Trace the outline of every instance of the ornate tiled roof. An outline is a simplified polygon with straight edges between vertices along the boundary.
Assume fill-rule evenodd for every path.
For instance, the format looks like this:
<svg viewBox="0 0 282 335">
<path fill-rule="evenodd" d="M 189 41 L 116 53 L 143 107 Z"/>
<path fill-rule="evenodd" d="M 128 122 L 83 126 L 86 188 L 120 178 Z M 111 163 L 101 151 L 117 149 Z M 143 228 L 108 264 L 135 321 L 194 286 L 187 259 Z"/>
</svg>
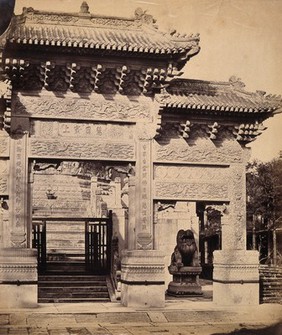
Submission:
<svg viewBox="0 0 282 335">
<path fill-rule="evenodd" d="M 81 5 L 80 13 L 71 13 L 71 14 L 40 11 L 29 8 L 24 8 L 22 14 L 14 17 L 6 38 L 9 42 L 13 43 L 29 45 L 56 46 L 62 46 L 74 48 L 83 48 L 95 50 L 130 52 L 137 54 L 157 55 L 169 58 L 177 59 L 177 63 L 183 66 L 188 59 L 199 52 L 199 35 L 181 36 L 175 32 L 169 33 L 164 33 L 158 30 L 153 17 L 141 9 L 136 9 L 134 18 L 128 19 L 129 18 L 107 17 L 94 15 L 89 13 L 88 6 L 85 2 Z"/>
<path fill-rule="evenodd" d="M 273 114 L 277 110 L 282 108 L 282 100 L 281 96 L 269 95 L 262 91 L 256 91 L 255 93 L 249 92 L 244 89 L 245 85 L 241 80 L 233 76 L 232 76 L 228 82 L 215 82 L 198 80 L 180 79 L 176 79 L 172 80 L 164 93 L 155 98 L 160 102 L 161 102 L 164 107 L 173 108 L 195 109 L 205 111 L 214 111 L 246 113 L 269 113 Z"/>
</svg>

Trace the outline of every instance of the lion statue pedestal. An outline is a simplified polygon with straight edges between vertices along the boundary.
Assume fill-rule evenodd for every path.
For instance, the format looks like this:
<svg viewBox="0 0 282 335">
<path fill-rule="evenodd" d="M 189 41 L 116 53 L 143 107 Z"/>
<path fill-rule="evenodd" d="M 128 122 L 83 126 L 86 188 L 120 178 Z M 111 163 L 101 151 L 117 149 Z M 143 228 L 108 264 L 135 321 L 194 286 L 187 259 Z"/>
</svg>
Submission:
<svg viewBox="0 0 282 335">
<path fill-rule="evenodd" d="M 192 231 L 188 229 L 187 231 L 179 230 L 177 236 L 177 244 L 171 257 L 171 263 L 169 267 L 168 266 L 169 273 L 173 275 L 173 281 L 170 282 L 168 286 L 167 294 L 174 296 L 181 296 L 202 295 L 202 289 L 199 283 L 199 274 L 201 273 L 202 269 L 199 263 L 197 247 L 195 241 L 194 235 Z"/>
</svg>

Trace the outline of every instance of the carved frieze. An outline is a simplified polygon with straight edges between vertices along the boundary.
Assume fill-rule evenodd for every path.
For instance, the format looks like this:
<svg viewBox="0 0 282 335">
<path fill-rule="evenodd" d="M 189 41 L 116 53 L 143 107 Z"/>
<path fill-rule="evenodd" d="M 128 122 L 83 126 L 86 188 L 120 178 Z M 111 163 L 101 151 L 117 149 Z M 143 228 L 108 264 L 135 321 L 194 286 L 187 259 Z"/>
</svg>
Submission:
<svg viewBox="0 0 282 335">
<path fill-rule="evenodd" d="M 40 118 L 51 118 L 87 120 L 100 120 L 117 121 L 134 122 L 142 120 L 152 121 L 151 110 L 152 106 L 149 100 L 128 101 L 128 99 L 122 96 L 117 99 L 107 100 L 101 95 L 97 94 L 93 94 L 93 99 L 84 99 L 80 97 L 66 97 L 42 96 L 38 97 L 24 96 L 19 94 L 13 98 L 12 108 L 15 115 L 23 115 Z"/>
<path fill-rule="evenodd" d="M 122 142 L 110 142 L 91 140 L 87 141 L 73 140 L 55 140 L 47 139 L 43 140 L 35 138 L 30 138 L 29 155 L 32 157 L 46 157 L 63 158 L 86 159 L 90 159 L 95 160 L 99 159 L 112 160 L 125 160 L 132 161 L 135 157 L 135 150 L 134 143 Z"/>
<path fill-rule="evenodd" d="M 154 198 L 180 200 L 186 199 L 187 200 L 199 200 L 222 201 L 227 201 L 229 197 L 228 190 L 228 185 L 224 183 L 220 183 L 196 182 L 192 181 L 188 183 L 189 182 L 174 182 L 154 181 Z"/>
<path fill-rule="evenodd" d="M 79 122 L 81 123 L 52 121 L 35 120 L 31 122 L 32 132 L 31 130 L 31 136 L 43 138 L 66 137 L 92 138 L 110 139 L 117 138 L 121 140 L 133 140 L 133 133 L 134 133 L 132 125 L 125 125 L 98 123 L 87 123 Z"/>
<path fill-rule="evenodd" d="M 221 183 L 223 182 L 227 183 L 228 168 L 224 167 L 211 167 L 207 166 L 203 167 L 193 166 L 176 166 L 166 165 L 160 164 L 162 165 L 154 165 L 154 179 L 160 179 L 164 181 L 173 180 L 175 181 L 180 180 L 186 181 L 190 180 L 194 182 L 204 182 L 202 181 L 209 182 Z"/>
<path fill-rule="evenodd" d="M 190 144 L 183 139 L 179 138 L 172 138 L 162 142 L 154 142 L 154 161 L 175 162 L 191 162 L 214 163 L 221 163 L 242 162 L 243 158 L 243 151 L 240 145 L 235 140 L 229 139 L 225 139 L 218 145 L 214 144 L 209 138 L 197 138 L 194 142 Z"/>
</svg>

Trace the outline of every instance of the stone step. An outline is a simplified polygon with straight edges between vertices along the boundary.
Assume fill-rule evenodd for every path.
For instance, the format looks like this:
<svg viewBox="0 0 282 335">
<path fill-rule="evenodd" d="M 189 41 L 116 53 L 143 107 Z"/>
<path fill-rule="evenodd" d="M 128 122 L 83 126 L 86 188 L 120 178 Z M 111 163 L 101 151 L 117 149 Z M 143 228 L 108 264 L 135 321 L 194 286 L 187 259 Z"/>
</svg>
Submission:
<svg viewBox="0 0 282 335">
<path fill-rule="evenodd" d="M 75 292 L 71 291 L 65 292 L 43 292 L 39 291 L 40 298 L 85 298 L 108 298 L 109 296 L 107 291 L 105 292 L 80 292 L 79 291 Z"/>
<path fill-rule="evenodd" d="M 43 298 L 39 297 L 38 300 L 39 303 L 71 303 L 90 302 L 110 302 L 110 298 L 105 298 L 101 297 L 95 298 L 94 297 L 88 298 L 73 298 L 75 297 L 69 298 Z"/>
<path fill-rule="evenodd" d="M 103 287 L 76 287 L 70 286 L 68 287 L 39 287 L 39 291 L 40 296 L 44 296 L 49 295 L 57 296 L 74 295 L 86 295 L 90 294 L 94 295 L 98 295 L 102 294 L 107 296 L 108 292 L 107 287 L 101 286 Z"/>
<path fill-rule="evenodd" d="M 79 287 L 83 287 L 85 286 L 90 287 L 94 287 L 101 286 L 102 287 L 107 285 L 103 282 L 95 281 L 88 281 L 84 280 L 80 281 L 81 280 L 74 281 L 74 280 L 67 282 L 69 281 L 60 281 L 56 280 L 56 281 L 49 280 L 45 280 L 43 281 L 39 280 L 38 283 L 38 287 L 61 287 L 74 287 L 74 286 Z"/>
<path fill-rule="evenodd" d="M 55 281 L 59 282 L 64 281 L 70 282 L 71 281 L 82 281 L 101 282 L 105 282 L 106 280 L 106 276 L 90 275 L 83 274 L 78 276 L 78 275 L 72 276 L 74 275 L 62 275 L 58 276 L 58 275 L 47 274 L 45 275 L 39 275 L 39 280 L 42 281 Z"/>
<path fill-rule="evenodd" d="M 38 280 L 38 299 L 39 303 L 63 302 L 110 301 L 106 276 L 90 275 L 84 273 L 80 274 L 63 273 L 54 275 L 49 273 L 43 275 L 39 275 Z M 82 264 L 72 263 L 72 269 Z"/>
</svg>

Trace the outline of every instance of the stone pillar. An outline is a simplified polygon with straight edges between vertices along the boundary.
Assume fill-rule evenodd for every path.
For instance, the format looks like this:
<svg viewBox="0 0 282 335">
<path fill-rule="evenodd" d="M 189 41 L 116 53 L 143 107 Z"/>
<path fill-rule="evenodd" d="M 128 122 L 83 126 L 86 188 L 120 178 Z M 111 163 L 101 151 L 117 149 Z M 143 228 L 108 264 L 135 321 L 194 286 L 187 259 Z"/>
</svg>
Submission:
<svg viewBox="0 0 282 335">
<path fill-rule="evenodd" d="M 138 183 L 136 185 L 136 211 L 137 209 L 136 216 L 137 221 L 136 230 L 136 249 L 141 250 L 153 250 L 153 228 L 152 221 L 153 223 L 152 210 L 152 199 L 151 195 L 152 175 L 151 148 L 151 139 L 141 139 L 138 144 L 138 157 L 136 169 Z"/>
<path fill-rule="evenodd" d="M 129 196 L 129 200 L 128 219 L 128 223 L 126 231 L 126 238 L 127 244 L 126 246 L 128 250 L 134 250 L 136 245 L 136 231 L 135 227 L 136 221 L 136 211 L 135 206 L 136 202 L 135 191 L 135 177 L 130 175 L 129 180 L 129 191 L 128 189 Z"/>
<path fill-rule="evenodd" d="M 91 215 L 94 217 L 96 217 L 97 213 L 97 187 L 98 189 L 97 185 L 98 181 L 97 182 L 97 177 L 92 177 L 91 180 L 91 194 L 90 199 Z"/>
<path fill-rule="evenodd" d="M 17 118 L 12 122 L 10 143 L 9 198 L 9 213 L 10 231 L 5 238 L 11 237 L 9 243 L 5 243 L 4 247 L 0 251 L 0 295 L 1 307 L 34 307 L 37 303 L 37 254 L 36 250 L 28 249 L 28 242 L 31 232 L 31 222 L 28 221 L 29 216 L 28 201 L 28 132 L 29 123 L 27 118 Z"/>
<path fill-rule="evenodd" d="M 27 149 L 27 133 L 18 133 L 11 138 L 10 165 L 10 188 L 9 192 L 10 198 L 11 231 L 11 247 L 22 248 L 27 247 L 27 190 L 28 172 Z"/>
<path fill-rule="evenodd" d="M 246 198 L 245 169 L 244 164 L 232 164 L 229 169 L 229 186 L 230 204 L 223 210 L 222 225 L 222 250 L 214 251 L 213 292 L 213 302 L 223 305 L 247 305 L 252 304 L 254 305 L 259 303 L 259 283 L 258 260 L 258 252 L 253 250 L 249 251 L 246 250 Z"/>
<path fill-rule="evenodd" d="M 136 176 L 133 180 L 130 176 L 129 183 L 129 214 L 128 237 L 128 250 L 124 250 L 122 254 L 121 267 L 121 301 L 123 305 L 128 306 L 153 307 L 163 307 L 165 302 L 165 285 L 164 276 L 165 272 L 164 263 L 164 257 L 162 252 L 154 250 L 153 239 L 153 204 L 151 192 L 152 182 L 152 136 L 148 136 L 147 130 L 149 125 L 138 125 L 139 136 L 137 144 Z"/>
</svg>

